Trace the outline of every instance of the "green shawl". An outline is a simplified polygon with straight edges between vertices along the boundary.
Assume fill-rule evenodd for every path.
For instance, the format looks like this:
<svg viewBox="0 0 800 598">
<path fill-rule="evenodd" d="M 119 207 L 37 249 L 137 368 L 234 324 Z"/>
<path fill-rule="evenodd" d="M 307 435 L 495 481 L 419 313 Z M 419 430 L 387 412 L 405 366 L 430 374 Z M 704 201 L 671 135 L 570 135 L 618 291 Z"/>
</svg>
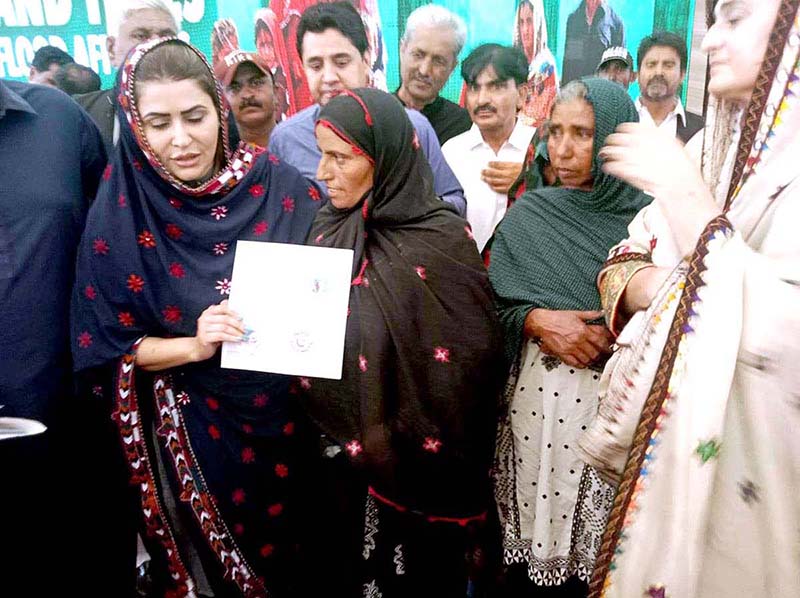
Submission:
<svg viewBox="0 0 800 598">
<path fill-rule="evenodd" d="M 593 147 L 593 168 L 594 186 L 591 191 L 559 187 L 529 188 L 510 210 L 495 234 L 489 273 L 505 335 L 506 356 L 512 359 L 516 357 L 522 341 L 525 316 L 534 308 L 558 310 L 601 310 L 600 300 L 596 285 L 596 279 L 611 247 L 627 236 L 627 226 L 639 210 L 650 202 L 650 198 L 631 186 L 602 172 L 598 154 L 606 139 L 621 123 L 638 121 L 638 115 L 634 104 L 621 86 L 609 81 L 591 78 L 582 80 L 588 89 L 587 99 L 593 107 L 595 115 L 595 131 Z"/>
</svg>

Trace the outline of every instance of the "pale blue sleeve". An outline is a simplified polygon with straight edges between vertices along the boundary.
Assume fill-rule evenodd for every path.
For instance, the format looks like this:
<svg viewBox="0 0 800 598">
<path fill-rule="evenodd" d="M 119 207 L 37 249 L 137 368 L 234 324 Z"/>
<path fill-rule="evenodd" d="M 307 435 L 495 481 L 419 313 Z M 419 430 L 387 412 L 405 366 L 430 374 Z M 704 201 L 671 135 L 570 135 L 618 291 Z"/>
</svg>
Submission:
<svg viewBox="0 0 800 598">
<path fill-rule="evenodd" d="M 418 111 L 406 109 L 410 119 L 417 133 L 422 148 L 427 158 L 434 176 L 434 191 L 442 200 L 452 205 L 462 217 L 466 217 L 466 201 L 463 190 L 455 175 L 448 165 L 443 155 L 435 132 L 427 118 Z"/>
</svg>

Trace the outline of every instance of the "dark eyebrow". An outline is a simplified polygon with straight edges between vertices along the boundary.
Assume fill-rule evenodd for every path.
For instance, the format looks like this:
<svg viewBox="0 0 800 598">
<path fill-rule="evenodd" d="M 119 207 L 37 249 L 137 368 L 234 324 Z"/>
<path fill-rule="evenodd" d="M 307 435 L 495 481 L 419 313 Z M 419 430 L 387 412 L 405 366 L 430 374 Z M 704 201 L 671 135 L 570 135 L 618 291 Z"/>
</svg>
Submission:
<svg viewBox="0 0 800 598">
<path fill-rule="evenodd" d="M 167 117 L 171 115 L 169 113 L 149 112 L 142 116 L 143 119 L 154 117 Z M 199 109 L 204 110 L 208 109 L 204 106 L 199 104 L 181 112 L 180 115 L 186 115 Z"/>
</svg>

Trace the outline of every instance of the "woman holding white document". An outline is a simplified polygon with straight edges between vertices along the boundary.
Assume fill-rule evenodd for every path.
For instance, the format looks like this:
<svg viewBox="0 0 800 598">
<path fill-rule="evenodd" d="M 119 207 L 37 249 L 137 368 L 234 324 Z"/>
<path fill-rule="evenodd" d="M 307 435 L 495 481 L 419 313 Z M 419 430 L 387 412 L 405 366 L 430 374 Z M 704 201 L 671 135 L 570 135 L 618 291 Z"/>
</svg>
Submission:
<svg viewBox="0 0 800 598">
<path fill-rule="evenodd" d="M 209 66 L 197 49 L 176 39 L 160 39 L 137 47 L 128 57 L 118 76 L 120 139 L 91 210 L 79 252 L 72 327 L 76 370 L 82 372 L 97 400 L 110 402 L 132 483 L 138 492 L 141 531 L 150 554 L 158 591 L 168 595 L 289 596 L 296 581 L 293 497 L 297 476 L 297 432 L 289 393 L 290 377 L 221 369 L 218 352 L 221 342 L 243 340 L 247 326 L 227 306 L 235 242 L 241 239 L 301 244 L 305 240 L 320 201 L 319 192 L 290 166 L 281 164 L 255 145 L 228 146 L 227 107 Z"/>
</svg>

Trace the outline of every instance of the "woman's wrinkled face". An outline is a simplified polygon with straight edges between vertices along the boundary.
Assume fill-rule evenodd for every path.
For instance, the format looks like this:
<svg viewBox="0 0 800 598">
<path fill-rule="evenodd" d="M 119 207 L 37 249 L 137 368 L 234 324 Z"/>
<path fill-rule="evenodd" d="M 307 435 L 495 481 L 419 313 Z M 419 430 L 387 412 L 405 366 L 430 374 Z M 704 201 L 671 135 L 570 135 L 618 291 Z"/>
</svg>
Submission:
<svg viewBox="0 0 800 598">
<path fill-rule="evenodd" d="M 709 55 L 709 92 L 722 99 L 744 102 L 748 101 L 753 91 L 766 51 L 781 0 L 719 0 L 715 10 L 715 24 L 710 28 L 703 41 L 702 50 Z"/>
<path fill-rule="evenodd" d="M 592 170 L 595 123 L 594 112 L 591 104 L 581 98 L 559 103 L 554 106 L 549 126 L 548 149 L 551 165 L 558 180 L 563 187 L 591 190 L 593 183 Z"/>
<path fill-rule="evenodd" d="M 318 124 L 315 129 L 317 142 L 322 154 L 317 171 L 316 178 L 327 186 L 331 203 L 338 209 L 349 209 L 355 207 L 365 195 L 373 187 L 374 181 L 374 166 L 366 156 L 356 153 L 351 145 L 342 139 L 328 127 Z"/>
<path fill-rule="evenodd" d="M 143 125 L 143 132 L 158 159 L 175 178 L 185 183 L 191 183 L 205 180 L 215 172 L 219 132 L 219 117 L 212 98 L 193 80 L 159 80 L 144 82 L 138 85 L 137 92 L 138 109 Z"/>
</svg>

